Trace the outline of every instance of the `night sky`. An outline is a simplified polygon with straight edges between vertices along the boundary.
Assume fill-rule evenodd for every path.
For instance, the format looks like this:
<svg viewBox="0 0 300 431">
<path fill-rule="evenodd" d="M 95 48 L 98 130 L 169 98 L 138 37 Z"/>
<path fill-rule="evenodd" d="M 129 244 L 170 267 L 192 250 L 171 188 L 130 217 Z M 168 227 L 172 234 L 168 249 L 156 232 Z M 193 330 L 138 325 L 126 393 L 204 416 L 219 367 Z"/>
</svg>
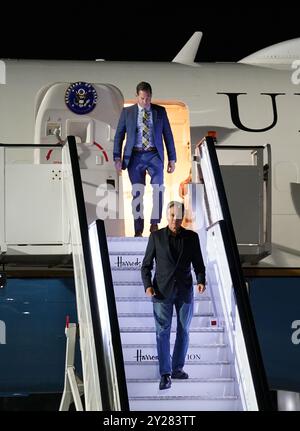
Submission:
<svg viewBox="0 0 300 431">
<path fill-rule="evenodd" d="M 35 58 L 92 60 L 96 58 L 102 58 L 106 60 L 137 61 L 169 61 L 173 58 L 195 31 L 203 31 L 203 38 L 196 58 L 197 62 L 237 61 L 254 52 L 273 44 L 300 36 L 299 13 L 290 2 L 286 6 L 262 7 L 245 5 L 233 7 L 224 2 L 212 7 L 201 5 L 202 1 L 197 1 L 197 6 L 190 7 L 185 5 L 160 8 L 167 3 L 153 1 L 148 9 L 137 4 L 129 9 L 124 6 L 120 10 L 119 3 L 111 1 L 110 8 L 99 1 L 97 8 L 83 3 L 78 6 L 74 5 L 62 10 L 59 3 L 48 3 L 48 7 L 40 11 L 34 10 L 38 15 L 31 15 L 26 6 L 26 19 L 19 5 L 17 14 L 12 15 L 13 19 L 3 20 L 1 26 L 5 28 L 1 35 L 0 48 L 0 58 Z"/>
</svg>

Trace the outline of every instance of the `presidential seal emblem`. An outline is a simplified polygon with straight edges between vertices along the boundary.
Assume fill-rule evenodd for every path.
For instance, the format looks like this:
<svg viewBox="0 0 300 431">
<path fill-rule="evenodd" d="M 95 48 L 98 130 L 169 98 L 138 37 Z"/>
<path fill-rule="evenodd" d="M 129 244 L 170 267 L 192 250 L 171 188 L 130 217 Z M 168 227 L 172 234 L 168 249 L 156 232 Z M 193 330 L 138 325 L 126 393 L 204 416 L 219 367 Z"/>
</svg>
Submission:
<svg viewBox="0 0 300 431">
<path fill-rule="evenodd" d="M 71 84 L 68 88 L 65 93 L 65 102 L 68 108 L 73 112 L 80 115 L 86 114 L 90 112 L 95 108 L 98 98 L 97 93 L 95 89 L 92 84 L 84 82 L 76 82 Z"/>
</svg>

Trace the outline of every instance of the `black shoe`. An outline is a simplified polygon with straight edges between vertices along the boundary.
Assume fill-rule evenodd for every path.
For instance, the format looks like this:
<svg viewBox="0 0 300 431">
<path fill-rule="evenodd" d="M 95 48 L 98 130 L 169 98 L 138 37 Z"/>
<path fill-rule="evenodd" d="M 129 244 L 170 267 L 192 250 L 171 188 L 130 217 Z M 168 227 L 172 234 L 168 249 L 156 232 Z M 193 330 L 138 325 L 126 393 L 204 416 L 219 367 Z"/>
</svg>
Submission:
<svg viewBox="0 0 300 431">
<path fill-rule="evenodd" d="M 171 378 L 178 379 L 188 379 L 189 377 L 187 373 L 182 370 L 176 370 L 174 371 L 173 371 L 171 376 L 173 377 Z"/>
<path fill-rule="evenodd" d="M 161 376 L 160 384 L 159 385 L 159 389 L 162 390 L 167 389 L 171 387 L 171 378 L 169 374 L 165 374 Z"/>
<path fill-rule="evenodd" d="M 136 231 L 134 237 L 142 237 L 142 232 L 141 231 L 137 231 L 137 233 Z"/>
</svg>

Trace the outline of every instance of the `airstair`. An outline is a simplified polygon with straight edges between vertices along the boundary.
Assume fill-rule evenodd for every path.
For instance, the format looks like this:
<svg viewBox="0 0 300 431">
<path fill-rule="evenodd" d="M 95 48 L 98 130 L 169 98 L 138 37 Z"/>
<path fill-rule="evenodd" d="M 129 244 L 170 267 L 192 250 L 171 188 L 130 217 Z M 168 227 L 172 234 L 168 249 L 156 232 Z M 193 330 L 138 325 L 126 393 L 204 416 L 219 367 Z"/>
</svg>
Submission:
<svg viewBox="0 0 300 431">
<path fill-rule="evenodd" d="M 145 295 L 140 273 L 141 264 L 147 243 L 147 238 L 131 238 L 109 237 L 108 243 L 115 295 L 122 343 L 130 410 L 180 410 L 184 411 L 193 410 L 241 410 L 241 402 L 235 391 L 236 381 L 233 375 L 228 345 L 224 341 L 224 328 L 218 326 L 209 287 L 204 295 L 195 294 L 194 316 L 192 321 L 190 335 L 190 344 L 185 369 L 189 375 L 189 380 L 173 380 L 171 389 L 163 391 L 159 390 L 159 376 L 154 322 L 151 299 Z M 176 330 L 176 318 L 174 314 L 171 335 L 171 352 Z"/>
<path fill-rule="evenodd" d="M 177 411 L 200 410 L 255 410 L 271 408 L 264 370 L 261 359 L 245 285 L 241 272 L 237 247 L 213 139 L 208 137 L 198 145 L 194 159 L 194 183 L 190 185 L 191 206 L 196 218 L 196 229 L 200 237 L 202 251 L 206 265 L 208 285 L 205 295 L 195 294 L 194 316 L 191 324 L 189 349 L 187 354 L 185 369 L 189 375 L 189 380 L 173 380 L 171 389 L 163 391 L 159 390 L 159 376 L 154 322 L 151 300 L 145 295 L 140 273 L 141 265 L 147 243 L 147 238 L 131 238 L 109 237 L 108 244 L 115 295 L 117 306 L 130 408 L 132 410 L 173 410 Z M 171 335 L 171 351 L 175 341 L 176 325 L 176 318 L 174 314 Z"/>
</svg>

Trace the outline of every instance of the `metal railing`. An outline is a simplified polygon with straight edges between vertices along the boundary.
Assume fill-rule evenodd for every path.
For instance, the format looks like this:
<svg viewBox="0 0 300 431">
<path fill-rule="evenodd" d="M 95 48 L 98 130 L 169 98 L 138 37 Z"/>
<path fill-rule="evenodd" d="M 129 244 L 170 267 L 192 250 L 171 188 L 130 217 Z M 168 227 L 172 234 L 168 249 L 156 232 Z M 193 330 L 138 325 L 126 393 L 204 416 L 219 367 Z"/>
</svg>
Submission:
<svg viewBox="0 0 300 431">
<path fill-rule="evenodd" d="M 234 229 L 241 261 L 246 262 L 257 263 L 262 259 L 271 254 L 272 208 L 272 196 L 271 192 L 272 188 L 271 165 L 271 147 L 268 143 L 266 146 L 237 146 L 217 145 L 215 147 L 218 157 L 227 199 L 229 204 Z"/>
<path fill-rule="evenodd" d="M 85 405 L 86 410 L 94 411 L 105 410 L 129 410 L 128 398 L 120 336 L 107 247 L 104 222 L 98 221 L 88 228 L 85 205 L 75 138 L 70 135 L 63 149 L 63 162 L 62 167 L 64 175 L 65 196 L 68 201 L 69 220 L 71 225 L 71 236 L 77 306 L 83 374 Z"/>
<path fill-rule="evenodd" d="M 207 278 L 216 301 L 219 324 L 225 327 L 226 340 L 230 349 L 238 388 L 243 410 L 273 410 L 268 386 L 254 322 L 243 276 L 232 222 L 221 172 L 215 148 L 215 140 L 211 137 L 205 137 L 197 146 L 194 158 L 193 173 L 194 182 L 198 183 L 199 189 L 196 200 L 193 204 L 203 253 L 206 257 Z"/>
</svg>

